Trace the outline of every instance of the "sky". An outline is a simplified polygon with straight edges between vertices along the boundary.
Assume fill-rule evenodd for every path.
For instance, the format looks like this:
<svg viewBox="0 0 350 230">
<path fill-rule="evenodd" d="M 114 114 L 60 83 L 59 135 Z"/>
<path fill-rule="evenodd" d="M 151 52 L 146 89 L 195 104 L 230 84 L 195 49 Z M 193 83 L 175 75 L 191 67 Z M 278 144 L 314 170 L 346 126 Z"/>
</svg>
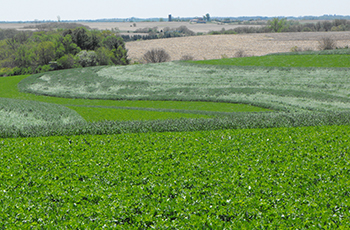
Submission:
<svg viewBox="0 0 350 230">
<path fill-rule="evenodd" d="M 174 17 L 191 17 L 202 16 L 208 13 L 213 17 L 264 16 L 274 17 L 275 16 L 321 16 L 325 14 L 349 15 L 349 0 L 175 0 L 73 0 L 61 0 L 57 1 L 53 0 L 0 0 L 0 21 L 22 21 L 47 20 L 57 20 L 57 16 L 64 20 L 126 18 L 134 17 L 139 18 L 146 18 L 161 17 L 166 18 L 170 13 Z"/>
</svg>

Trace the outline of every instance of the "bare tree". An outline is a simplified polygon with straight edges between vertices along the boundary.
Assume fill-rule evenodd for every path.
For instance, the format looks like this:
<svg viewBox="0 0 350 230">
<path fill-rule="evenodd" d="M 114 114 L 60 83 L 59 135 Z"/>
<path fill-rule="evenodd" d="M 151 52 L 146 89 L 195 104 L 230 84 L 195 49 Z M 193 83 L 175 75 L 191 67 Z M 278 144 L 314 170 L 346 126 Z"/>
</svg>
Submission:
<svg viewBox="0 0 350 230">
<path fill-rule="evenodd" d="M 336 48 L 336 40 L 331 37 L 322 37 L 320 41 L 319 39 L 319 49 L 322 50 L 331 50 Z"/>
<path fill-rule="evenodd" d="M 180 60 L 184 61 L 193 60 L 194 60 L 194 57 L 190 55 L 183 55 Z"/>
<path fill-rule="evenodd" d="M 170 60 L 170 55 L 163 49 L 153 49 L 149 51 L 148 51 L 143 55 L 143 59 L 144 59 L 146 63 L 158 63 L 165 62 Z"/>
<path fill-rule="evenodd" d="M 247 56 L 244 51 L 245 50 L 240 49 L 236 51 L 234 55 L 234 57 L 246 57 Z"/>
</svg>

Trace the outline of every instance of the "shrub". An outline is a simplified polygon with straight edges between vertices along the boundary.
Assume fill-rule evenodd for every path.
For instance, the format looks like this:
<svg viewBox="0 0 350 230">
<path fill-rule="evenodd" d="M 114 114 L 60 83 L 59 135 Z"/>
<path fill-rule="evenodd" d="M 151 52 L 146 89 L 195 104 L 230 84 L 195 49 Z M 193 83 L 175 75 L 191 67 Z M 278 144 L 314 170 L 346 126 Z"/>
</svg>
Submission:
<svg viewBox="0 0 350 230">
<path fill-rule="evenodd" d="M 244 50 L 239 49 L 239 50 L 236 51 L 234 55 L 234 57 L 246 57 L 247 56 L 244 51 Z"/>
<path fill-rule="evenodd" d="M 322 37 L 320 41 L 319 39 L 319 49 L 322 50 L 331 50 L 336 48 L 336 40 L 335 40 L 331 37 Z"/>
<path fill-rule="evenodd" d="M 41 65 L 43 66 L 39 66 L 35 69 L 34 73 L 42 73 L 47 72 L 52 70 L 52 69 L 51 65 Z"/>
<path fill-rule="evenodd" d="M 58 68 L 63 69 L 69 69 L 74 67 L 75 61 L 74 56 L 70 54 L 67 54 L 65 55 L 59 59 L 57 60 Z"/>
<path fill-rule="evenodd" d="M 8 76 L 12 71 L 12 69 L 10 68 L 0 68 L 0 76 Z"/>
<path fill-rule="evenodd" d="M 302 50 L 303 49 L 297 46 L 293 46 L 290 50 L 290 52 L 301 52 Z"/>
<path fill-rule="evenodd" d="M 171 59 L 169 54 L 163 49 L 153 49 L 151 50 L 146 52 L 143 56 L 143 58 L 146 63 L 159 63 L 169 61 Z"/>
<path fill-rule="evenodd" d="M 76 55 L 77 59 L 77 62 L 83 67 L 96 66 L 98 62 L 98 58 L 95 52 L 93 51 L 88 51 L 84 50 L 80 52 Z"/>
<path fill-rule="evenodd" d="M 184 61 L 193 60 L 194 60 L 194 57 L 190 55 L 183 55 L 180 60 Z"/>
<path fill-rule="evenodd" d="M 111 60 L 112 55 L 113 57 L 113 53 L 106 48 L 104 47 L 100 47 L 96 52 L 98 60 L 99 65 L 109 65 L 114 63 Z"/>
</svg>

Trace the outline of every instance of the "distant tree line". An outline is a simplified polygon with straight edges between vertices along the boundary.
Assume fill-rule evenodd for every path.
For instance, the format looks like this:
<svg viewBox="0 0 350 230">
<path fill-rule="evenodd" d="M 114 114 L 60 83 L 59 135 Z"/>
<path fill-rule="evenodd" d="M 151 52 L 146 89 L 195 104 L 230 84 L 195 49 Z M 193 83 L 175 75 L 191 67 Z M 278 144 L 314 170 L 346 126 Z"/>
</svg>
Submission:
<svg viewBox="0 0 350 230">
<path fill-rule="evenodd" d="M 334 31 L 350 31 L 350 21 L 343 19 L 336 19 L 332 21 L 319 21 L 315 23 L 301 23 L 298 21 L 290 20 L 290 21 L 285 18 L 275 18 L 268 21 L 266 26 L 258 27 L 251 27 L 247 26 L 243 27 L 238 27 L 234 29 L 225 30 L 224 28 L 219 31 L 211 31 L 208 33 L 212 35 L 219 34 L 231 34 L 252 33 L 260 33 L 283 32 L 311 32 Z"/>
<path fill-rule="evenodd" d="M 164 29 L 160 30 L 159 31 L 157 27 L 149 28 L 148 27 L 144 28 L 137 29 L 134 33 L 145 33 L 145 35 L 137 35 L 139 34 L 131 35 L 121 35 L 121 36 L 125 42 L 131 41 L 142 40 L 149 40 L 154 39 L 169 38 L 176 37 L 193 36 L 197 34 L 185 26 L 181 26 L 177 28 L 175 28 L 165 27 Z"/>
<path fill-rule="evenodd" d="M 63 69 L 92 66 L 101 65 L 124 65 L 129 64 L 129 60 L 123 39 L 111 31 L 105 31 L 89 30 L 83 27 L 73 29 L 63 29 L 52 31 L 44 31 L 36 32 L 8 30 L 0 30 L 0 76 L 9 75 L 13 75 L 30 74 L 48 71 L 54 69 Z"/>
</svg>

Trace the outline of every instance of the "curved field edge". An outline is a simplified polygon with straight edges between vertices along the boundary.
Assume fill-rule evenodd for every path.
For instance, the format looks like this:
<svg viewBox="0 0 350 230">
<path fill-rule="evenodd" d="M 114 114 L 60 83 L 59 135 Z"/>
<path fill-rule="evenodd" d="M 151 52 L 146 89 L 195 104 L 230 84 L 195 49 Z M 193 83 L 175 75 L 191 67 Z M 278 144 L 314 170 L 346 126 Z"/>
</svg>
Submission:
<svg viewBox="0 0 350 230">
<path fill-rule="evenodd" d="M 204 118 L 192 119 L 177 119 L 157 120 L 135 121 L 106 121 L 87 123 L 88 122 L 75 123 L 71 125 L 54 124 L 42 125 L 30 125 L 22 128 L 14 127 L 0 126 L 0 137 L 4 138 L 27 137 L 53 136 L 76 135 L 102 135 L 111 134 L 134 133 L 163 132 L 174 132 L 197 131 L 211 130 L 232 129 L 272 128 L 277 127 L 290 127 L 313 126 L 344 125 L 350 125 L 350 112 L 336 112 L 314 113 L 280 113 L 237 113 L 230 116 L 205 119 Z"/>
<path fill-rule="evenodd" d="M 4 98 L 0 98 L 0 127 L 16 128 L 20 128 L 21 129 L 30 126 L 41 125 L 45 126 L 50 124 L 65 125 L 71 125 L 75 123 L 81 123 L 86 122 L 77 112 L 66 107 L 65 106 L 48 103 L 33 101 L 23 100 Z"/>
<path fill-rule="evenodd" d="M 108 67 L 96 67 L 63 71 L 58 71 L 37 75 L 33 75 L 21 81 L 18 86 L 20 91 L 50 96 L 93 99 L 154 100 L 203 101 L 238 103 L 247 104 L 270 109 L 290 112 L 311 111 L 346 111 L 350 109 L 349 88 L 349 69 L 331 68 L 301 68 L 245 67 L 198 65 L 179 62 L 142 65 Z"/>
<path fill-rule="evenodd" d="M 138 228 L 142 227 L 161 229 L 165 226 L 177 228 L 205 228 L 205 226 L 214 226 L 221 229 L 252 229 L 262 225 L 266 228 L 302 228 L 346 229 L 350 224 L 348 184 L 350 180 L 349 167 L 349 143 L 350 129 L 346 126 L 334 126 L 330 127 L 314 127 L 211 131 L 197 132 L 133 134 L 102 136 L 95 135 L 9 139 L 0 139 L 1 158 L 0 173 L 1 182 L 0 189 L 2 200 L 0 219 L 0 228 L 59 228 L 63 226 L 70 228 Z"/>
<path fill-rule="evenodd" d="M 194 101 L 154 101 L 122 100 L 97 100 L 75 99 L 64 98 L 45 96 L 36 95 L 28 93 L 19 92 L 17 86 L 20 81 L 28 77 L 29 76 L 14 76 L 12 77 L 6 77 L 0 78 L 0 97 L 9 98 L 38 101 L 59 104 L 66 106 L 85 106 L 89 107 L 98 106 L 108 108 L 119 107 L 117 108 L 126 109 L 144 108 L 151 109 L 183 110 L 200 111 L 225 112 L 261 112 L 270 111 L 270 110 L 243 104 L 226 103 Z"/>
</svg>

